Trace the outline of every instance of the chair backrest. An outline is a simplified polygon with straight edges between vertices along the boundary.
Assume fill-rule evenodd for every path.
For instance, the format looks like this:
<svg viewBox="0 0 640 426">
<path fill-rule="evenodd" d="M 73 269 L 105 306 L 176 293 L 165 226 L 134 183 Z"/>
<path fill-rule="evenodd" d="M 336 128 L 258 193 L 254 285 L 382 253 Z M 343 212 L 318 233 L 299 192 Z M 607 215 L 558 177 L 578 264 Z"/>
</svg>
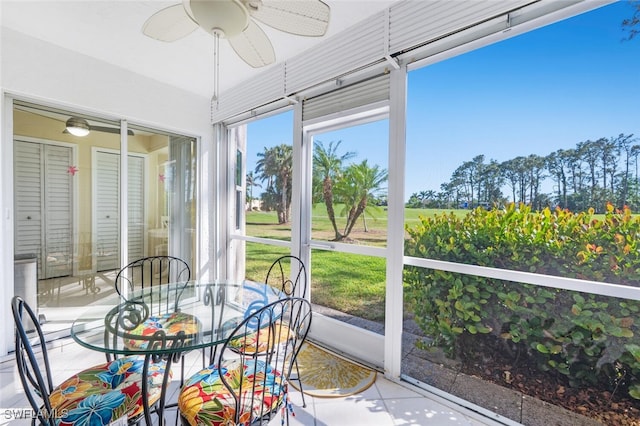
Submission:
<svg viewBox="0 0 640 426">
<path fill-rule="evenodd" d="M 36 315 L 28 304 L 19 296 L 14 296 L 11 304 L 15 325 L 15 356 L 18 370 L 25 394 L 32 408 L 37 415 L 41 424 L 54 426 L 55 415 L 50 404 L 49 396 L 54 389 L 48 355 L 44 336 Z M 37 355 L 34 351 L 32 340 L 39 345 L 41 352 Z"/>
<path fill-rule="evenodd" d="M 119 271 L 116 277 L 115 284 L 116 293 L 127 300 L 131 300 L 129 294 L 136 290 L 150 291 L 155 286 L 171 283 L 182 283 L 186 285 L 191 278 L 190 268 L 184 260 L 171 256 L 150 256 L 133 261 Z M 175 294 L 162 294 L 147 306 L 150 310 L 150 315 L 174 311 L 182 291 L 181 286 L 175 286 L 173 290 Z"/>
<path fill-rule="evenodd" d="M 227 388 L 235 403 L 235 424 L 253 424 L 256 420 L 268 421 L 286 401 L 287 382 L 296 358 L 309 331 L 312 317 L 311 305 L 306 299 L 294 297 L 279 300 L 266 305 L 243 320 L 230 335 L 223 345 L 216 362 L 219 376 L 223 385 Z M 243 377 L 255 378 L 252 380 L 240 380 L 236 377 L 224 375 L 231 362 L 244 367 Z M 246 407 L 254 407 L 251 411 Z"/>
<path fill-rule="evenodd" d="M 266 283 L 281 290 L 288 296 L 305 297 L 307 286 L 307 275 L 305 266 L 301 259 L 295 256 L 289 255 L 285 255 L 275 260 L 269 269 L 266 276 Z"/>
<path fill-rule="evenodd" d="M 191 273 L 188 264 L 183 260 L 179 258 L 171 256 L 162 255 L 160 256 L 152 256 L 139 259 L 133 261 L 119 271 L 116 277 L 115 284 L 116 291 L 122 296 L 128 291 L 148 288 L 157 285 L 179 282 L 188 282 L 191 278 Z"/>
</svg>

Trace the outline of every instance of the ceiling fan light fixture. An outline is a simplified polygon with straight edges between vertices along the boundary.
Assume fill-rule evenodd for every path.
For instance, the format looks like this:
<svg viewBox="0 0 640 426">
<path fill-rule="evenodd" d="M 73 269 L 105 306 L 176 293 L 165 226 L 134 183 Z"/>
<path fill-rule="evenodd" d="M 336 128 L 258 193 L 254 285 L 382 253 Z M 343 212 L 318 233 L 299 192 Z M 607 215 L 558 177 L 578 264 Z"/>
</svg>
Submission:
<svg viewBox="0 0 640 426">
<path fill-rule="evenodd" d="M 74 136 L 83 137 L 88 135 L 90 131 L 89 125 L 87 121 L 81 118 L 76 117 L 72 117 L 67 120 L 66 125 L 66 130 Z"/>
<path fill-rule="evenodd" d="M 153 14 L 143 25 L 143 33 L 149 37 L 162 41 L 176 41 L 186 36 L 199 27 L 214 36 L 214 45 L 218 45 L 220 38 L 226 38 L 233 51 L 246 63 L 252 67 L 257 68 L 269 65 L 275 62 L 275 53 L 271 40 L 257 22 L 289 34 L 313 37 L 325 36 L 327 30 L 330 16 L 330 7 L 321 0 L 181 0 L 181 4 L 176 4 L 165 8 Z M 215 62 L 218 63 L 218 51 L 214 49 Z M 214 90 L 214 99 L 218 91 Z"/>
<path fill-rule="evenodd" d="M 249 13 L 247 9 L 240 0 L 229 0 L 225 1 L 207 0 L 182 0 L 188 15 L 204 29 L 212 34 L 217 33 L 227 38 L 236 36 L 244 31 L 249 24 Z"/>
</svg>

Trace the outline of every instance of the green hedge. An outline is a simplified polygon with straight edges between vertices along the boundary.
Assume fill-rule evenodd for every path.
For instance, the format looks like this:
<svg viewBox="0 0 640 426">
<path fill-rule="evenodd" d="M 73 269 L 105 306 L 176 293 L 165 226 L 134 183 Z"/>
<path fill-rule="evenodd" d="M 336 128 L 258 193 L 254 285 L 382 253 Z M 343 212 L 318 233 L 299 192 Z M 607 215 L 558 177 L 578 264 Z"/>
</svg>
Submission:
<svg viewBox="0 0 640 426">
<path fill-rule="evenodd" d="M 627 391 L 632 397 L 640 399 L 640 337 L 639 322 L 640 302 L 430 269 L 406 266 L 404 278 L 417 323 L 431 339 L 429 344 L 443 348 L 450 357 L 460 356 L 483 347 L 478 342 L 491 336 L 502 340 L 505 348 L 514 348 L 523 353 L 542 370 L 553 370 L 567 376 L 572 386 L 596 385 L 619 391 Z M 640 286 L 640 218 L 634 217 L 628 209 L 617 211 L 610 205 L 604 217 L 595 217 L 593 211 L 576 214 L 563 210 L 533 212 L 529 207 L 512 205 L 503 210 L 485 210 L 480 207 L 461 219 L 451 213 L 430 217 L 422 217 L 419 225 L 407 228 L 406 255 L 417 257 L 633 286 Z"/>
</svg>

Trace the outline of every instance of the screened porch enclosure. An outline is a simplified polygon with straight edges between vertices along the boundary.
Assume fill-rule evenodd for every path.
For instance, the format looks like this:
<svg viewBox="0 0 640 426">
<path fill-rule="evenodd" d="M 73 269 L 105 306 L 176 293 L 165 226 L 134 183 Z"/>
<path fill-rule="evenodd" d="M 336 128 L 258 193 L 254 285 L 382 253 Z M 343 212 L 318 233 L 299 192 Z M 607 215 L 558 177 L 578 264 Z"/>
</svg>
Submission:
<svg viewBox="0 0 640 426">
<path fill-rule="evenodd" d="M 634 272 L 638 219 L 622 207 L 634 202 L 636 159 L 628 154 L 639 128 L 622 101 L 623 92 L 593 93 L 572 83 L 591 79 L 585 59 L 599 56 L 615 75 L 628 73 L 628 62 L 637 52 L 637 44 L 617 42 L 611 32 L 619 27 L 626 5 L 618 3 L 598 8 L 554 4 L 492 3 L 497 9 L 479 11 L 478 3 L 466 4 L 479 21 L 429 42 L 400 32 L 419 31 L 409 25 L 412 19 L 425 19 L 429 5 L 409 2 L 391 6 L 387 12 L 344 34 L 361 47 L 348 46 L 362 55 L 356 58 L 340 51 L 342 45 L 326 42 L 327 56 L 318 51 L 264 72 L 257 97 L 250 83 L 224 94 L 213 108 L 229 168 L 225 179 L 234 198 L 228 202 L 230 274 L 260 280 L 259 269 L 267 257 L 290 253 L 301 257 L 310 267 L 310 298 L 318 314 L 311 337 L 395 376 L 505 422 L 579 424 L 632 422 L 639 416 L 636 318 L 640 296 Z M 326 202 L 327 180 L 320 173 L 315 151 L 319 140 L 321 150 L 344 162 L 329 184 L 338 194 L 341 175 L 365 158 L 389 172 L 382 191 L 367 200 L 381 209 L 355 221 L 353 239 L 340 239 L 350 216 L 346 195 L 335 199 L 332 212 Z M 618 146 L 617 163 L 599 176 L 606 189 L 619 184 L 608 195 L 588 198 L 575 181 L 563 189 L 557 167 L 559 154 L 587 140 Z M 290 221 L 279 221 L 277 207 L 269 205 L 273 190 L 259 164 L 271 148 L 285 143 L 291 169 Z M 331 61 L 361 61 L 379 45 L 375 40 L 357 37 L 378 23 L 391 51 L 420 39 L 422 45 L 386 58 L 341 74 Z M 620 104 L 620 110 L 592 109 L 590 123 L 614 116 L 605 126 L 585 126 L 583 117 L 569 115 L 577 98 L 601 105 Z M 337 76 L 313 85 L 314 72 L 296 75 L 297 65 L 315 63 L 318 74 Z M 575 53 L 576 42 L 601 46 L 606 41 L 612 47 L 583 57 Z M 531 180 L 508 177 L 521 156 Z M 554 39 L 554 47 L 541 52 L 529 48 L 533 40 Z M 576 28 L 590 27 L 601 23 L 588 42 L 578 37 Z M 539 68 L 549 57 L 560 58 L 557 72 Z M 349 130 L 386 121 L 386 128 L 361 133 Z M 297 96 L 276 97 L 282 83 Z M 533 75 L 548 72 L 551 83 L 544 85 Z M 575 246 L 552 246 L 556 238 L 574 242 Z M 611 230 L 605 235 L 588 234 L 601 226 Z M 573 225 L 590 229 L 586 236 L 570 229 Z M 564 229 L 561 237 L 543 233 L 548 229 Z M 505 116 L 496 112 L 507 104 L 512 106 Z M 344 185 L 356 187 L 353 175 Z M 588 239 L 611 241 L 611 247 Z"/>
<path fill-rule="evenodd" d="M 138 31 L 119 33 L 130 47 L 149 46 L 138 68 L 122 68 L 105 55 L 99 59 L 51 34 L 51 43 L 38 37 L 36 26 L 21 25 L 30 15 L 45 28 L 42 10 L 107 22 L 119 11 L 129 11 L 130 22 L 154 2 L 84 3 L 73 10 L 64 2 L 33 7 L 27 2 L 3 2 L 3 115 L 2 178 L 2 211 L 15 238 L 6 238 L 3 257 L 16 253 L 15 283 L 31 275 L 34 285 L 13 288 L 30 294 L 29 303 L 38 307 L 51 340 L 65 334 L 76 312 L 112 292 L 116 271 L 138 255 L 173 254 L 188 260 L 194 280 L 262 281 L 273 259 L 292 254 L 305 262 L 309 284 L 305 294 L 315 309 L 310 339 L 378 370 L 386 378 L 426 393 L 488 423 L 538 425 L 636 424 L 640 417 L 639 264 L 640 209 L 638 100 L 639 38 L 625 39 L 621 21 L 638 15 L 635 3 L 593 0 L 405 1 L 374 4 L 353 26 L 324 38 L 307 51 L 295 50 L 294 43 L 276 45 L 279 61 L 261 71 L 222 66 L 242 81 L 210 96 L 209 80 L 199 88 L 186 71 L 209 71 L 209 63 L 171 60 Z M 394 391 L 393 400 L 366 406 L 371 414 L 399 409 L 411 423 L 436 415 L 416 400 L 400 401 Z M 72 117 L 84 119 L 92 129 L 86 137 L 65 133 L 65 122 Z M 18 260 L 33 260 L 34 274 L 18 274 Z M 8 325 L 0 349 L 9 354 L 13 345 Z M 196 35 L 175 54 L 191 53 L 200 40 Z M 149 69 L 160 74 L 176 66 L 171 78 L 155 80 Z M 123 51 L 110 52 L 115 59 L 129 58 Z M 465 420 L 442 409 L 449 421 Z M 96 38 L 111 33 L 96 25 Z M 193 61 L 210 58 L 199 51 Z M 98 55 L 110 49 L 91 49 Z"/>
</svg>

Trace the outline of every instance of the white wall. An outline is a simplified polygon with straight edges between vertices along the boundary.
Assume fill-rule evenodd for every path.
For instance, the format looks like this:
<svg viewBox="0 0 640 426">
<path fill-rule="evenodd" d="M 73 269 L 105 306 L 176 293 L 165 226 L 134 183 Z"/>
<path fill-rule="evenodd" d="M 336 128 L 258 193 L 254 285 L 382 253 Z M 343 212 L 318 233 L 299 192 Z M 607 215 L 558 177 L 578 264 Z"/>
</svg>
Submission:
<svg viewBox="0 0 640 426">
<path fill-rule="evenodd" d="M 213 133 L 210 121 L 210 94 L 196 95 L 94 59 L 5 28 L 0 28 L 0 91 L 2 98 L 0 104 L 0 186 L 2 190 L 0 200 L 0 357 L 7 354 L 13 338 L 13 321 L 9 308 L 13 290 L 13 221 L 12 136 L 11 113 L 7 99 L 14 97 L 63 107 L 80 112 L 92 113 L 106 118 L 125 119 L 132 123 L 202 138 L 198 150 L 201 161 L 199 165 L 201 176 L 204 168 L 213 166 Z M 206 195 L 213 192 L 208 188 L 213 179 L 209 170 L 207 179 L 201 182 L 199 197 L 201 204 L 200 213 L 211 211 Z M 207 246 L 199 250 L 199 272 L 210 270 L 206 263 L 209 258 Z M 208 235 L 208 221 L 202 221 L 202 235 Z M 3 10 L 0 1 L 0 15 Z"/>
<path fill-rule="evenodd" d="M 211 135 L 209 93 L 198 96 L 100 61 L 19 33 L 3 27 L 2 32 L 2 85 L 5 91 L 91 112 L 112 115 L 116 118 L 125 118 L 133 122 L 145 124 L 155 124 L 165 129 Z"/>
</svg>

